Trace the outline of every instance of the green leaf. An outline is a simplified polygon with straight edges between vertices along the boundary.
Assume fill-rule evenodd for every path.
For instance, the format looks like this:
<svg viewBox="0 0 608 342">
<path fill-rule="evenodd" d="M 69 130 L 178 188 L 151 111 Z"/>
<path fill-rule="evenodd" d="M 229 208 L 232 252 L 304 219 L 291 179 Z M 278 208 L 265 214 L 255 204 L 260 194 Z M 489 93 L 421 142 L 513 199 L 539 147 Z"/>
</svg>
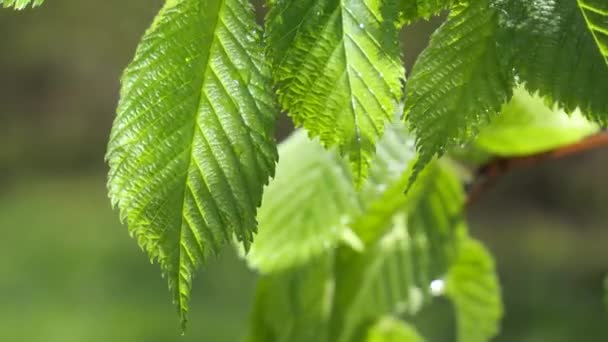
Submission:
<svg viewBox="0 0 608 342">
<path fill-rule="evenodd" d="M 551 108 L 546 105 L 546 101 L 540 96 L 531 94 L 521 87 L 514 90 L 514 95 L 510 102 L 503 107 L 501 115 L 490 124 L 481 130 L 475 142 L 475 146 L 484 151 L 501 156 L 514 156 L 534 154 L 577 142 L 581 139 L 598 131 L 598 125 L 590 122 L 577 110 L 569 116 L 557 107 Z"/>
<path fill-rule="evenodd" d="M 308 140 L 305 131 L 299 130 L 279 146 L 279 155 L 281 161 L 278 165 L 275 178 L 266 189 L 258 217 L 259 221 L 259 232 L 247 259 L 250 265 L 264 273 L 273 272 L 301 264 L 334 248 L 340 239 L 353 234 L 348 224 L 361 209 L 347 166 L 334 151 L 325 150 L 317 141 Z"/>
<path fill-rule="evenodd" d="M 456 1 L 454 0 L 400 0 L 399 2 L 400 8 L 404 22 L 410 23 L 418 19 L 423 19 L 427 20 L 431 17 L 440 14 L 441 11 L 446 10 Z"/>
<path fill-rule="evenodd" d="M 357 235 L 366 229 L 363 224 L 353 225 L 353 221 L 362 216 L 362 210 L 389 210 L 408 201 L 408 197 L 403 196 L 403 182 L 398 182 L 415 156 L 412 140 L 400 121 L 388 126 L 377 148 L 377 153 L 370 171 L 370 176 L 359 194 L 355 190 L 347 164 L 334 150 L 326 150 L 316 141 L 309 140 L 301 129 L 281 144 L 279 150 L 280 160 L 275 177 L 266 190 L 258 216 L 260 229 L 247 260 L 251 266 L 265 273 L 273 272 L 301 264 L 334 248 L 341 241 L 348 243 L 355 247 L 362 243 Z M 365 224 L 377 224 L 372 221 Z"/>
<path fill-rule="evenodd" d="M 347 248 L 341 248 L 337 253 L 335 259 L 335 296 L 330 329 L 330 341 L 339 341 L 343 342 L 352 341 L 364 336 L 368 326 L 380 317 L 387 314 L 395 314 L 414 313 L 419 310 L 423 302 L 423 293 L 418 286 L 412 256 L 414 249 L 407 230 L 406 216 L 402 214 L 394 217 L 392 228 L 385 233 L 378 242 L 368 247 L 363 253 Z"/>
<path fill-rule="evenodd" d="M 608 63 L 608 3 L 604 0 L 578 0 L 578 4 L 582 11 L 588 27 L 591 31 L 598 46 L 607 63 Z"/>
<path fill-rule="evenodd" d="M 45 0 L 0 0 L 0 5 L 5 8 L 13 8 L 19 10 L 25 9 L 30 4 L 34 7 L 40 6 L 44 1 Z"/>
<path fill-rule="evenodd" d="M 266 290 L 267 285 L 259 287 L 254 312 L 254 321 L 258 321 L 262 315 L 271 323 L 273 317 L 301 317 L 303 322 L 279 324 L 266 323 L 264 329 L 252 329 L 251 335 L 260 336 L 256 341 L 290 341 L 315 331 L 327 338 L 311 339 L 318 342 L 350 341 L 365 338 L 368 327 L 382 316 L 395 313 L 416 313 L 430 296 L 429 286 L 433 280 L 446 275 L 450 256 L 455 255 L 454 237 L 464 234 L 460 219 L 464 197 L 462 187 L 447 164 L 433 163 L 424 171 L 409 193 L 404 196 L 401 185 L 409 176 L 408 166 L 414 154 L 399 152 L 398 146 L 414 148 L 403 126 L 387 128 L 387 134 L 378 145 L 378 153 L 368 181 L 361 193 L 362 214 L 354 217 L 351 227 L 360 238 L 359 247 L 347 242 L 308 260 L 313 266 L 326 259 L 332 266 L 329 272 L 313 279 L 301 278 L 292 282 L 293 273 L 287 271 L 263 275 L 263 283 L 272 282 L 274 291 Z M 300 300 L 300 294 L 310 298 L 315 296 L 324 303 L 329 300 L 330 313 L 318 315 L 311 322 L 301 309 L 285 309 L 268 302 L 290 297 L 291 305 L 296 305 Z M 287 222 L 280 227 L 285 233 L 282 242 L 297 250 L 300 232 L 292 229 Z M 281 148 L 281 152 L 297 147 L 293 137 Z M 289 155 L 301 156 L 305 161 L 307 154 L 300 144 L 298 151 L 291 151 Z M 328 298 L 324 289 L 309 284 L 327 284 L 333 290 Z M 313 217 L 308 209 L 313 198 L 299 207 Z M 304 265 L 292 272 L 310 274 Z M 265 228 L 261 224 L 261 232 L 254 244 L 254 251 Z M 319 308 L 315 304 L 308 302 L 302 308 Z M 327 206 L 314 206 L 315 211 L 323 212 Z M 306 185 L 316 189 L 311 178 Z M 280 207 L 273 214 L 282 216 Z M 292 284 L 287 290 L 281 285 Z M 380 211 L 382 201 L 387 205 Z M 330 184 L 323 184 L 329 188 L 335 188 Z M 314 287 L 316 295 L 309 293 Z"/>
<path fill-rule="evenodd" d="M 369 222 L 378 222 L 374 229 L 378 238 L 367 242 L 367 248 L 362 252 L 345 247 L 338 250 L 335 259 L 335 299 L 332 317 L 330 341 L 348 341 L 364 333 L 360 330 L 384 314 L 401 313 L 415 314 L 430 297 L 429 286 L 433 280 L 440 278 L 446 273 L 451 259 L 455 254 L 455 238 L 464 233 L 461 214 L 464 197 L 462 187 L 449 168 L 444 164 L 432 163 L 422 174 L 410 192 L 405 196 L 400 192 L 401 197 L 409 197 L 410 202 L 402 207 L 393 207 L 392 211 L 370 211 L 367 215 L 381 215 L 385 217 L 372 220 L 364 217 L 360 219 Z M 369 229 L 375 226 L 367 225 Z"/>
<path fill-rule="evenodd" d="M 268 71 L 262 60 L 261 36 L 255 23 L 252 6 L 246 0 L 168 0 L 141 42 L 133 61 L 123 75 L 121 97 L 110 140 L 107 156 L 110 166 L 108 186 L 113 204 L 119 207 L 122 219 L 127 222 L 131 233 L 151 258 L 159 261 L 179 310 L 181 320 L 185 323 L 194 272 L 204 263 L 208 255 L 219 253 L 221 247 L 235 235 L 248 248 L 256 228 L 256 210 L 260 203 L 263 188 L 272 174 L 277 156 L 273 133 L 277 112 L 270 95 Z"/>
<path fill-rule="evenodd" d="M 258 282 L 247 342 L 320 342 L 327 341 L 327 323 L 333 297 L 333 280 L 332 276 L 333 268 L 330 256 L 326 255 L 310 262 L 306 265 L 286 271 L 263 276 Z"/>
<path fill-rule="evenodd" d="M 534 93 L 538 91 L 540 95 L 556 103 L 570 113 L 579 108 L 585 116 L 605 126 L 608 121 L 608 66 L 588 28 L 582 13 L 575 0 L 535 0 L 531 1 L 513 0 L 501 0 L 499 10 L 501 17 L 500 43 L 503 47 L 505 63 L 513 66 L 518 77 L 530 92 Z"/>
<path fill-rule="evenodd" d="M 384 317 L 377 322 L 368 332 L 366 342 L 423 342 L 424 340 L 412 326 L 400 320 L 390 317 Z"/>
<path fill-rule="evenodd" d="M 405 117 L 415 131 L 420 156 L 414 177 L 435 155 L 442 155 L 445 150 L 465 143 L 474 136 L 479 127 L 494 118 L 500 111 L 502 105 L 511 97 L 512 87 L 512 77 L 508 68 L 503 68 L 500 62 L 500 52 L 496 44 L 496 36 L 498 17 L 496 11 L 487 0 L 479 0 L 466 5 L 455 5 L 446 23 L 441 26 L 432 37 L 430 44 L 422 53 L 415 65 L 406 90 Z"/>
<path fill-rule="evenodd" d="M 402 95 L 402 82 L 405 75 L 400 58 L 397 23 L 382 17 L 384 0 L 277 0 L 267 18 L 269 57 L 272 62 L 279 101 L 284 110 L 288 111 L 296 125 L 303 125 L 312 136 L 318 136 L 325 147 L 338 146 L 341 153 L 348 156 L 352 167 L 354 180 L 358 186 L 363 185 L 377 140 L 381 137 L 386 122 L 392 119 Z"/>
<path fill-rule="evenodd" d="M 498 278 L 495 272 L 493 260 L 488 251 L 478 242 L 469 238 L 463 238 L 453 264 L 450 269 L 445 282 L 445 292 L 454 304 L 457 319 L 458 341 L 463 342 L 487 342 L 499 332 L 499 322 L 503 314 L 500 289 Z"/>
</svg>

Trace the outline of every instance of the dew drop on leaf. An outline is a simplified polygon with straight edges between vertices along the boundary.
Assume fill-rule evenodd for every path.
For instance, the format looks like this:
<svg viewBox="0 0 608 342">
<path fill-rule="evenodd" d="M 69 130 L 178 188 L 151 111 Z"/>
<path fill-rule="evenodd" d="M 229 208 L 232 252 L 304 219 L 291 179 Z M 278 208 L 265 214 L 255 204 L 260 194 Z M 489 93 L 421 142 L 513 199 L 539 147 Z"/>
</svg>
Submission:
<svg viewBox="0 0 608 342">
<path fill-rule="evenodd" d="M 444 281 L 440 279 L 436 279 L 431 282 L 430 287 L 430 291 L 432 295 L 437 296 L 441 296 L 444 292 L 445 287 L 445 283 Z"/>
</svg>

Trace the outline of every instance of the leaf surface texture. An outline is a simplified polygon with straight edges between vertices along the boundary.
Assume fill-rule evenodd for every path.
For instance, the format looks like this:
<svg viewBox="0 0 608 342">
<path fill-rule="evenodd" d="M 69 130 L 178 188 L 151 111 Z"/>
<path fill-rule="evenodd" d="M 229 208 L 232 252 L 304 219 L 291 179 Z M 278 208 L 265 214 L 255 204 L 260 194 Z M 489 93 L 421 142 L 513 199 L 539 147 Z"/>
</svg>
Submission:
<svg viewBox="0 0 608 342">
<path fill-rule="evenodd" d="M 348 155 L 356 184 L 360 186 L 365 178 L 374 152 L 376 142 L 382 135 L 385 123 L 393 118 L 396 107 L 401 98 L 404 73 L 400 57 L 396 20 L 386 20 L 383 16 L 383 1 L 377 0 L 277 0 L 267 18 L 269 54 L 273 69 L 280 104 L 291 116 L 297 125 L 303 125 L 312 136 L 317 136 L 326 147 L 337 146 L 343 155 Z"/>
<path fill-rule="evenodd" d="M 604 0 L 578 0 L 578 4 L 582 11 L 589 29 L 592 33 L 602 54 L 608 64 L 608 3 Z"/>
<path fill-rule="evenodd" d="M 416 174 L 435 155 L 442 155 L 446 149 L 465 143 L 472 138 L 480 127 L 495 117 L 500 111 L 502 104 L 508 101 L 511 96 L 512 84 L 512 75 L 501 66 L 499 49 L 496 43 L 498 23 L 498 15 L 488 0 L 478 0 L 466 5 L 455 5 L 448 19 L 434 34 L 429 45 L 418 58 L 407 85 L 406 94 L 405 117 L 415 132 L 420 155 Z"/>
<path fill-rule="evenodd" d="M 568 0 L 499 0 L 498 7 L 501 14 L 499 42 L 502 47 L 504 63 L 512 65 L 520 82 L 532 93 L 538 92 L 542 96 L 557 104 L 569 113 L 579 108 L 584 115 L 605 127 L 608 122 L 608 67 L 592 33 L 588 28 L 583 13 L 579 8 L 576 1 Z"/>
<path fill-rule="evenodd" d="M 273 134 L 276 112 L 269 89 L 268 67 L 264 66 L 259 34 L 251 5 L 245 0 L 168 0 L 140 43 L 133 61 L 123 75 L 120 103 L 112 131 L 107 156 L 110 166 L 108 187 L 112 202 L 120 208 L 121 217 L 144 250 L 160 264 L 179 310 L 181 319 L 185 322 L 193 275 L 209 255 L 219 253 L 221 247 L 235 236 L 248 247 L 256 229 L 256 210 L 260 203 L 263 187 L 273 173 L 277 155 Z"/>
</svg>

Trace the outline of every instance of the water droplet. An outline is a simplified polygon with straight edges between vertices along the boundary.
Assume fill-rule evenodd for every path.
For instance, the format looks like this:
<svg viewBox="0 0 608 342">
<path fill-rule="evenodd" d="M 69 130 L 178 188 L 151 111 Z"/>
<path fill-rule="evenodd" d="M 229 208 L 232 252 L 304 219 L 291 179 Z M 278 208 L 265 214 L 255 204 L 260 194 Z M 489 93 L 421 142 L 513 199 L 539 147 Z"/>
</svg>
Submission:
<svg viewBox="0 0 608 342">
<path fill-rule="evenodd" d="M 359 23 L 359 28 L 362 29 L 366 28 L 365 27 L 365 26 L 362 22 L 360 25 Z"/>
<path fill-rule="evenodd" d="M 445 287 L 445 283 L 444 281 L 440 279 L 435 279 L 437 280 L 433 280 L 430 285 L 430 290 L 431 294 L 435 296 L 439 296 L 443 294 L 444 292 Z"/>
</svg>

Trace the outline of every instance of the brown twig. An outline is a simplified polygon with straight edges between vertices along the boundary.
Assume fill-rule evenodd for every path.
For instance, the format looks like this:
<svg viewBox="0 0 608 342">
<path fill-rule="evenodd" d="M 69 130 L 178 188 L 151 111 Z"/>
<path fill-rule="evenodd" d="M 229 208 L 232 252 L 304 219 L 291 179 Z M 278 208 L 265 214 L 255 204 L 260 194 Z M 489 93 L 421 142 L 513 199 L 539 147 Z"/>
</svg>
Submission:
<svg viewBox="0 0 608 342">
<path fill-rule="evenodd" d="M 512 170 L 532 166 L 544 161 L 564 158 L 573 155 L 608 146 L 608 131 L 604 131 L 588 137 L 576 143 L 545 152 L 524 156 L 503 158 L 505 157 L 495 158 L 491 160 L 477 169 L 473 182 L 469 185 L 467 193 L 467 207 L 477 201 L 480 195 L 493 185 L 504 175 Z"/>
</svg>

